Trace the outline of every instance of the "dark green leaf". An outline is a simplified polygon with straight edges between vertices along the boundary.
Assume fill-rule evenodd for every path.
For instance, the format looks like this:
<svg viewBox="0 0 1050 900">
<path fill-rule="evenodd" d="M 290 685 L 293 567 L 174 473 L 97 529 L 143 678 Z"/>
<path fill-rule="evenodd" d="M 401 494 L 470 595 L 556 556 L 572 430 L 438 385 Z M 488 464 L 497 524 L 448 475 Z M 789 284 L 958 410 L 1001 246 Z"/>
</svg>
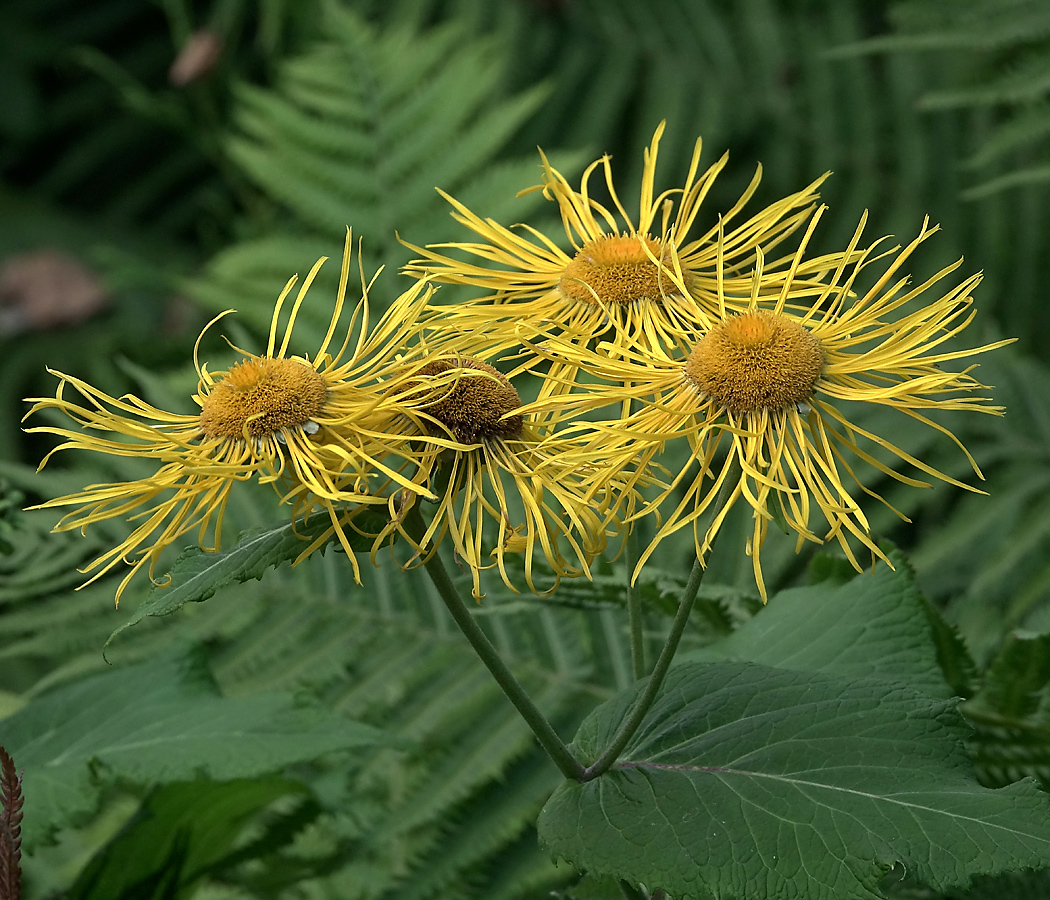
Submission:
<svg viewBox="0 0 1050 900">
<path fill-rule="evenodd" d="M 936 696 L 951 695 L 937 661 L 925 604 L 914 583 L 913 573 L 903 555 L 893 550 L 890 555 L 896 570 L 880 564 L 874 573 L 858 575 L 842 586 L 829 581 L 808 587 L 787 590 L 771 598 L 767 607 L 729 636 L 711 646 L 681 656 L 682 661 L 727 659 L 746 660 L 786 669 L 825 673 L 860 679 L 874 678 L 903 684 Z"/>
<path fill-rule="evenodd" d="M 922 604 L 929 625 L 938 663 L 946 681 L 955 695 L 966 698 L 972 695 L 977 672 L 976 665 L 967 648 L 956 626 L 948 622 L 936 607 L 923 597 Z"/>
<path fill-rule="evenodd" d="M 837 584 L 843 584 L 853 580 L 858 574 L 851 564 L 842 556 L 827 552 L 819 552 L 814 555 L 807 568 L 806 575 L 806 584 L 813 585 L 825 583 Z"/>
<path fill-rule="evenodd" d="M 1006 784 L 1028 775 L 1035 775 L 1050 784 L 1050 635 L 1029 635 L 1016 633 L 1009 636 L 985 675 L 981 689 L 962 709 L 976 731 L 970 746 L 982 778 L 991 784 Z"/>
<path fill-rule="evenodd" d="M 972 889 L 961 896 L 958 900 L 1031 900 L 1037 898 L 1050 896 L 1050 869 L 1034 872 L 1009 873 L 995 878 L 983 877 L 975 880 Z"/>
<path fill-rule="evenodd" d="M 1001 715 L 1019 719 L 1027 717 L 1042 718 L 1046 725 L 1050 724 L 1050 634 L 1034 634 L 1014 633 L 1008 637 L 986 674 L 982 688 L 972 704 L 994 710 Z"/>
<path fill-rule="evenodd" d="M 330 751 L 378 743 L 381 732 L 321 709 L 297 707 L 289 694 L 267 694 L 235 698 L 220 697 L 203 665 L 192 657 L 162 659 L 88 678 L 47 694 L 0 722 L 0 741 L 24 768 L 27 811 L 23 835 L 27 845 L 42 839 L 47 833 L 90 812 L 96 800 L 96 776 L 112 775 L 143 784 L 188 780 L 202 774 L 219 781 L 276 772 L 292 762 L 315 758 Z"/>
<path fill-rule="evenodd" d="M 782 508 L 779 496 L 774 492 L 772 492 L 772 502 L 768 505 L 768 509 L 772 516 L 773 521 L 781 532 L 786 535 L 791 534 L 793 530 L 790 525 Z"/>
<path fill-rule="evenodd" d="M 553 852 L 592 874 L 623 878 L 682 897 L 755 898 L 781 897 L 874 898 L 880 878 L 899 861 L 923 883 L 940 889 L 966 883 L 973 875 L 1050 865 L 1050 800 L 1029 781 L 993 791 L 979 786 L 961 742 L 966 730 L 951 701 L 938 700 L 894 684 L 845 680 L 811 672 L 787 671 L 746 663 L 685 664 L 670 670 L 665 688 L 616 767 L 591 783 L 563 782 L 540 815 L 540 836 Z M 581 727 L 574 749 L 586 759 L 594 759 L 623 722 L 637 688 L 600 707 Z"/>
<path fill-rule="evenodd" d="M 280 797 L 306 791 L 300 784 L 279 777 L 218 783 L 203 780 L 167 785 L 152 793 L 139 813 L 87 865 L 69 892 L 69 900 L 158 900 L 162 897 L 190 897 L 197 882 L 208 868 L 223 858 L 241 833 L 248 818 Z"/>
<path fill-rule="evenodd" d="M 297 558 L 307 546 L 306 540 L 321 536 L 330 526 L 329 519 L 318 516 L 308 522 L 296 521 L 270 528 L 247 530 L 233 547 L 217 553 L 209 553 L 197 548 L 187 549 L 176 561 L 170 573 L 171 584 L 162 587 L 154 586 L 146 600 L 137 608 L 131 618 L 113 633 L 106 643 L 106 647 L 121 633 L 149 616 L 163 616 L 172 614 L 187 603 L 206 601 L 226 585 L 262 578 L 268 569 Z M 370 549 L 371 541 L 352 530 L 348 536 L 354 549 Z M 372 522 L 373 516 L 367 513 L 362 519 L 366 532 Z M 382 528 L 381 522 L 373 529 L 377 534 Z"/>
</svg>

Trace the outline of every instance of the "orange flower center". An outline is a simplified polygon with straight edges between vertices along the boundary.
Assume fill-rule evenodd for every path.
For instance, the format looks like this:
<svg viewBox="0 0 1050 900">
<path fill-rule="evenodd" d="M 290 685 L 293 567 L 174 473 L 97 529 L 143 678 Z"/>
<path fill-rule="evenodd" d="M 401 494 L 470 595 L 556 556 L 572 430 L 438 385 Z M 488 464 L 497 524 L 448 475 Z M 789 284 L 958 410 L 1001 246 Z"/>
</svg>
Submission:
<svg viewBox="0 0 1050 900">
<path fill-rule="evenodd" d="M 200 428 L 207 438 L 242 438 L 256 439 L 277 433 L 284 429 L 306 426 L 320 413 L 328 393 L 322 375 L 309 365 L 290 359 L 255 358 L 245 360 L 231 367 L 213 387 L 203 402 L 200 418 Z"/>
<path fill-rule="evenodd" d="M 573 301 L 594 305 L 626 305 L 643 301 L 657 302 L 665 295 L 679 292 L 669 275 L 654 260 L 661 259 L 661 245 L 647 236 L 612 235 L 589 241 L 584 245 L 566 267 L 559 281 L 558 288 L 563 296 Z M 666 267 L 671 261 L 665 253 L 661 260 Z"/>
<path fill-rule="evenodd" d="M 522 406 L 519 394 L 504 375 L 487 363 L 467 357 L 452 357 L 430 361 L 416 371 L 422 376 L 436 376 L 457 368 L 478 370 L 478 375 L 461 375 L 452 383 L 436 388 L 438 399 L 421 407 L 428 414 L 448 428 L 459 442 L 469 444 L 477 443 L 484 439 L 517 437 L 521 433 L 523 422 L 522 415 L 503 416 Z M 414 387 L 420 382 L 411 382 L 409 386 Z"/>
<path fill-rule="evenodd" d="M 766 409 L 783 409 L 810 399 L 824 367 L 824 353 L 820 342 L 806 328 L 781 315 L 760 311 L 734 316 L 716 326 L 695 346 L 685 366 L 685 375 L 700 392 L 712 398 L 730 412 L 739 414 Z"/>
</svg>

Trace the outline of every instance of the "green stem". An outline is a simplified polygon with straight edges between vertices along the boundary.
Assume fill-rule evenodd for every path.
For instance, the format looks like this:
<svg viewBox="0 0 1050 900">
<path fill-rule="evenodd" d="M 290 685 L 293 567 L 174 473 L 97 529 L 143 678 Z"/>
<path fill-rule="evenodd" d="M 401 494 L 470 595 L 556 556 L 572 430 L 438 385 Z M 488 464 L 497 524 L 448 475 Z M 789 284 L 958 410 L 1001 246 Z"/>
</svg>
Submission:
<svg viewBox="0 0 1050 900">
<path fill-rule="evenodd" d="M 585 772 L 584 766 L 578 761 L 519 683 L 485 633 L 477 623 L 452 581 L 439 555 L 435 551 L 424 564 L 430 578 L 454 620 L 505 694 L 526 722 L 544 750 L 566 778 L 579 780 Z M 420 542 L 425 532 L 424 523 L 417 507 L 413 505 L 404 520 L 406 530 L 416 542 Z"/>
<path fill-rule="evenodd" d="M 633 674 L 636 680 L 643 678 L 646 674 L 644 630 L 644 624 L 640 592 L 632 585 L 632 576 L 637 563 L 638 555 L 637 536 L 634 528 L 627 534 L 625 551 L 627 570 L 626 595 L 630 629 L 631 654 Z"/>
<path fill-rule="evenodd" d="M 598 777 L 610 768 L 633 736 L 653 703 L 679 644 L 695 600 L 704 572 L 701 562 L 696 560 L 684 591 L 669 635 L 646 686 L 627 719 L 607 749 L 585 772 L 581 780 L 585 782 Z"/>
<path fill-rule="evenodd" d="M 655 699 L 676 652 L 690 615 L 705 571 L 699 557 L 695 562 L 684 590 L 669 634 L 646 685 L 628 717 L 606 750 L 585 771 L 579 781 L 586 782 L 603 775 L 616 761 L 641 724 Z M 731 494 L 736 478 L 737 469 L 734 464 L 725 477 L 713 507 L 712 520 L 720 513 Z"/>
<path fill-rule="evenodd" d="M 628 612 L 633 676 L 636 681 L 644 678 L 647 673 L 645 660 L 644 623 L 640 593 L 633 585 L 633 576 L 638 560 L 638 542 L 637 529 L 628 527 L 625 549 L 625 560 L 627 569 L 626 600 Z M 632 398 L 627 403 L 624 413 L 625 418 L 630 418 L 635 408 L 635 402 Z"/>
</svg>

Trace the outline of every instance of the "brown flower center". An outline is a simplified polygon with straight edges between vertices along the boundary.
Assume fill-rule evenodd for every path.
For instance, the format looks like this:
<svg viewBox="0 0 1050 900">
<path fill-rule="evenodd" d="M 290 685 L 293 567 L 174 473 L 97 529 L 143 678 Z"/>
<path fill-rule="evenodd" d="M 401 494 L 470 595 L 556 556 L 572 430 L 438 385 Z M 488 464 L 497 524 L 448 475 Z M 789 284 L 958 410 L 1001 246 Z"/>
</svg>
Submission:
<svg viewBox="0 0 1050 900">
<path fill-rule="evenodd" d="M 658 302 L 664 294 L 680 293 L 668 274 L 653 259 L 661 259 L 660 243 L 646 236 L 617 236 L 613 235 L 586 242 L 566 267 L 557 287 L 563 296 L 576 302 L 594 305 L 600 304 L 625 306 L 640 301 Z M 665 267 L 671 261 L 665 253 L 662 258 Z"/>
<path fill-rule="evenodd" d="M 447 427 L 459 442 L 469 444 L 477 443 L 484 439 L 517 437 L 521 433 L 523 422 L 522 415 L 503 416 L 522 406 L 519 394 L 504 375 L 487 363 L 467 357 L 452 357 L 434 360 L 423 365 L 416 371 L 423 376 L 434 376 L 458 368 L 478 370 L 478 375 L 461 375 L 452 383 L 436 389 L 439 399 L 422 407 L 424 411 Z"/>
<path fill-rule="evenodd" d="M 701 393 L 711 397 L 731 412 L 737 414 L 767 409 L 783 409 L 810 399 L 824 366 L 824 353 L 820 342 L 804 327 L 781 315 L 760 311 L 734 316 L 716 326 L 695 346 L 685 366 L 685 375 Z"/>
<path fill-rule="evenodd" d="M 326 385 L 321 375 L 309 365 L 290 359 L 257 358 L 245 360 L 231 367 L 222 379 L 216 383 L 204 401 L 200 415 L 200 427 L 207 438 L 260 438 L 288 428 L 305 426 L 320 413 L 327 395 Z"/>
</svg>

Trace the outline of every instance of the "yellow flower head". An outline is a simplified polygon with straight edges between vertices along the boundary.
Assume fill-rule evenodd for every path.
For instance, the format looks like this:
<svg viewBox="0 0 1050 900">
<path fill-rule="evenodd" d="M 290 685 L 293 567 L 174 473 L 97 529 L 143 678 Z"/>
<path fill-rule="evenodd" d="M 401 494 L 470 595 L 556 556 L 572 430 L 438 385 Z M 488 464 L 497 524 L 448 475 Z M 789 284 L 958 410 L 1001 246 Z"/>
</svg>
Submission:
<svg viewBox="0 0 1050 900">
<path fill-rule="evenodd" d="M 567 254 L 551 238 L 525 225 L 514 231 L 490 219 L 483 219 L 444 193 L 454 208 L 453 217 L 479 235 L 480 242 L 435 244 L 425 248 L 408 245 L 423 256 L 407 268 L 441 282 L 476 286 L 489 292 L 484 298 L 452 309 L 451 325 L 466 331 L 494 321 L 505 322 L 502 347 L 513 346 L 515 327 L 536 327 L 582 343 L 611 330 L 615 345 L 668 348 L 682 345 L 684 336 L 708 330 L 717 314 L 716 268 L 725 293 L 747 295 L 757 250 L 777 246 L 810 216 L 822 177 L 803 190 L 780 200 L 723 234 L 720 245 L 718 223 L 694 238 L 689 236 L 713 182 L 726 163 L 728 154 L 699 175 L 701 141 L 697 139 L 684 186 L 656 195 L 654 183 L 659 143 L 665 124 L 661 123 L 646 151 L 637 219 L 628 213 L 616 193 L 608 155 L 587 166 L 578 191 L 542 156 L 542 184 L 532 188 L 558 203 L 564 228 L 572 250 Z M 720 219 L 722 230 L 738 216 L 759 185 L 761 166 L 745 192 Z M 815 259 L 801 266 L 792 287 L 793 294 L 812 293 L 813 285 L 799 275 L 822 272 L 827 262 Z M 613 208 L 608 209 L 590 195 L 590 178 L 601 169 Z M 439 252 L 443 247 L 466 252 L 482 261 L 468 264 Z M 783 273 L 770 263 L 765 276 L 769 285 L 782 284 Z"/>
<path fill-rule="evenodd" d="M 403 407 L 384 429 L 410 439 L 419 449 L 414 491 L 390 496 L 390 525 L 376 538 L 376 550 L 397 531 L 410 542 L 419 558 L 427 558 L 447 535 L 452 542 L 458 559 L 471 570 L 474 597 L 481 599 L 480 571 L 496 566 L 505 584 L 515 590 L 506 555 L 522 554 L 528 588 L 539 594 L 533 575 L 533 555 L 540 550 L 557 579 L 589 573 L 589 564 L 605 547 L 609 497 L 614 495 L 607 480 L 595 477 L 601 463 L 581 453 L 579 444 L 550 434 L 541 416 L 525 417 L 518 412 L 522 399 L 508 378 L 482 359 L 458 354 L 453 346 L 429 347 L 429 352 L 410 362 L 406 360 L 401 375 L 390 384 Z M 421 540 L 403 528 L 404 515 L 428 490 L 438 497 Z"/>
<path fill-rule="evenodd" d="M 874 445 L 927 476 L 973 490 L 849 420 L 839 401 L 861 401 L 889 407 L 944 434 L 959 446 L 980 478 L 976 463 L 951 431 L 926 415 L 931 410 L 968 410 L 1001 415 L 1003 410 L 973 392 L 986 389 L 969 375 L 973 365 L 961 372 L 945 371 L 942 365 L 1000 347 L 1008 340 L 962 351 L 943 348 L 973 320 L 971 292 L 981 275 L 971 276 L 939 298 L 924 301 L 924 294 L 959 266 L 958 261 L 917 286 L 896 275 L 918 246 L 937 230 L 924 224 L 917 238 L 906 247 L 877 253 L 879 242 L 858 253 L 864 219 L 821 293 L 805 306 L 790 302 L 793 277 L 801 266 L 805 246 L 823 210 L 818 211 L 777 292 L 767 292 L 760 251 L 748 301 L 734 306 L 719 292 L 719 314 L 712 328 L 683 353 L 626 352 L 603 343 L 597 353 L 558 339 L 545 343 L 549 356 L 579 365 L 608 383 L 560 397 L 561 416 L 618 402 L 627 411 L 632 401 L 639 408 L 596 426 L 595 446 L 632 456 L 641 472 L 670 441 L 686 436 L 690 449 L 689 463 L 634 518 L 653 513 L 659 516 L 658 533 L 639 561 L 640 568 L 666 536 L 687 525 L 693 525 L 698 557 L 703 560 L 731 505 L 742 497 L 753 509 L 754 526 L 747 548 L 761 593 L 766 596 L 759 557 L 769 524 L 779 512 L 801 542 L 837 540 L 854 566 L 861 569 L 849 542 L 851 537 L 888 563 L 872 537 L 865 514 L 846 486 L 850 483 L 884 503 L 855 477 L 849 457 L 857 457 L 898 482 L 928 488 L 928 482 L 897 471 L 899 461 L 889 465 L 868 452 L 864 445 Z M 733 477 L 729 502 L 702 531 L 698 524 L 727 478 Z M 858 295 L 856 279 L 870 264 L 887 257 L 892 260 L 871 287 Z M 813 528 L 814 513 L 827 523 L 823 535 Z"/>
<path fill-rule="evenodd" d="M 371 389 L 393 362 L 396 352 L 418 332 L 430 293 L 423 284 L 404 295 L 369 333 L 366 290 L 337 353 L 331 352 L 345 300 L 352 248 L 348 231 L 338 293 L 327 333 L 314 356 L 288 356 L 295 320 L 324 258 L 314 265 L 295 298 L 282 333 L 279 325 L 282 309 L 298 278 L 289 279 L 277 302 L 264 355 L 238 350 L 245 358 L 224 371 L 212 372 L 198 361 L 199 337 L 193 357 L 200 381 L 194 399 L 200 414 L 183 415 L 160 410 L 131 395 L 116 399 L 73 376 L 52 372 L 60 379 L 55 398 L 34 398 L 29 417 L 43 410 L 60 410 L 84 430 L 41 425 L 27 430 L 57 435 L 65 441 L 45 456 L 41 468 L 57 450 L 78 449 L 125 457 L 144 458 L 161 463 L 156 473 L 136 481 L 93 485 L 79 493 L 48 500 L 40 508 L 77 507 L 60 521 L 55 530 L 81 529 L 98 521 L 130 516 L 136 525 L 124 542 L 93 561 L 84 571 L 94 573 L 88 584 L 124 560 L 132 567 L 117 589 L 118 602 L 130 578 L 148 562 L 151 578 L 162 550 L 186 533 L 197 529 L 202 548 L 218 550 L 223 516 L 232 483 L 254 478 L 294 492 L 311 507 L 320 506 L 338 523 L 346 503 L 387 504 L 369 484 L 378 477 L 410 491 L 427 491 L 400 474 L 413 450 L 405 443 L 386 439 L 369 429 L 370 422 L 385 416 L 385 397 Z M 358 342 L 351 348 L 351 334 L 360 316 Z M 83 399 L 67 399 L 67 386 Z M 349 553 L 349 545 L 341 530 L 337 530 Z"/>
</svg>

